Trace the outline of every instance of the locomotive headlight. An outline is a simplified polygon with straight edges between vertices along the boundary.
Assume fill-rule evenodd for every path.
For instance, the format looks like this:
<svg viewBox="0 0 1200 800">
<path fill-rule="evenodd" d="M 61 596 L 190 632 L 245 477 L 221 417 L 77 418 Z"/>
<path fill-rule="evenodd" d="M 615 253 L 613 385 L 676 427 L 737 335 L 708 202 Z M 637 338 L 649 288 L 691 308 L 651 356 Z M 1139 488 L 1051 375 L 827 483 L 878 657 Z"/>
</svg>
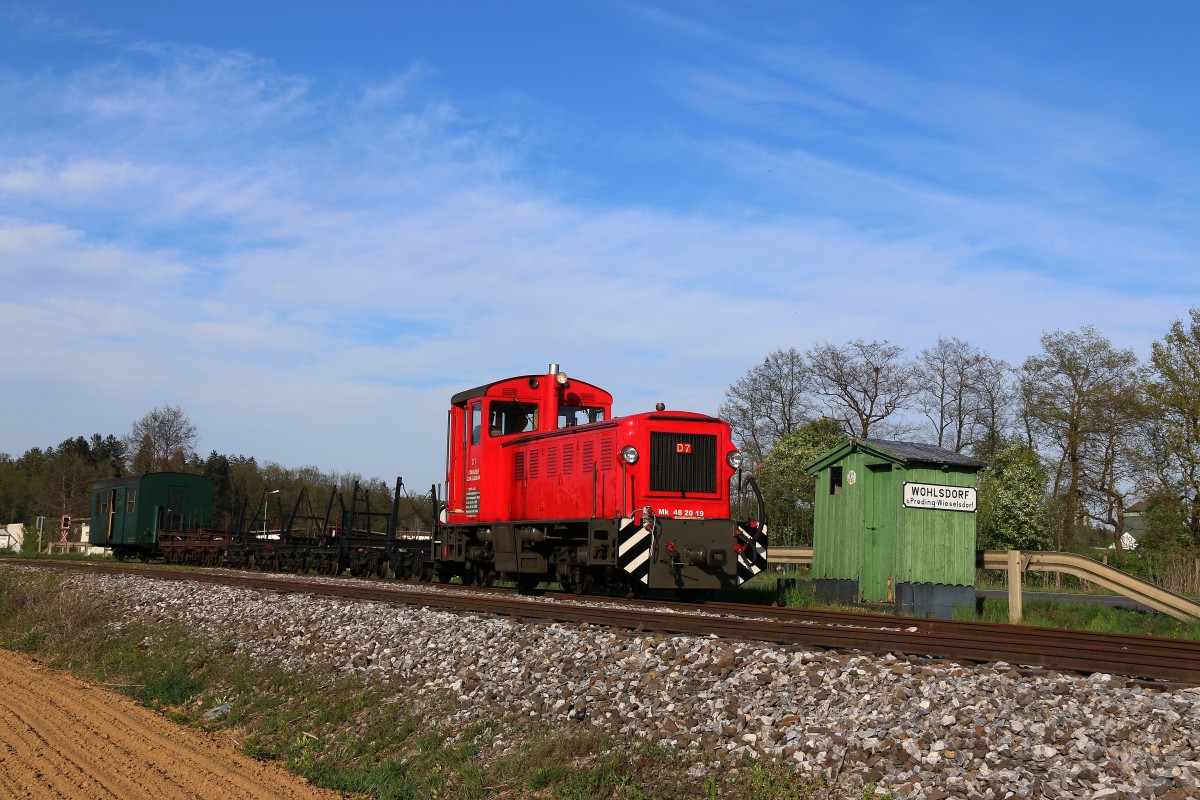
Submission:
<svg viewBox="0 0 1200 800">
<path fill-rule="evenodd" d="M 568 381 L 568 377 L 566 373 L 562 371 L 558 371 L 554 376 L 556 382 L 560 385 L 566 385 Z"/>
<path fill-rule="evenodd" d="M 732 450 L 727 454 L 726 459 L 730 467 L 736 470 L 741 468 L 743 461 L 743 456 L 738 450 Z"/>
<path fill-rule="evenodd" d="M 637 462 L 639 458 L 639 454 L 636 448 L 630 444 L 621 449 L 621 457 L 626 463 L 631 465 Z"/>
</svg>

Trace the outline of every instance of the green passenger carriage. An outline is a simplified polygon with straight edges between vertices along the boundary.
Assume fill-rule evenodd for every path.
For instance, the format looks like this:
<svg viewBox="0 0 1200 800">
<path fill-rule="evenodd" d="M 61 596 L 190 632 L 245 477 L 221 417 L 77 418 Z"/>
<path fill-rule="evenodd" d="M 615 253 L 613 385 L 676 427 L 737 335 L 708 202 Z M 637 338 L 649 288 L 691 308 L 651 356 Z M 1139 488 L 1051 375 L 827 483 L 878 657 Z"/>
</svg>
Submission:
<svg viewBox="0 0 1200 800">
<path fill-rule="evenodd" d="M 110 548 L 117 559 L 135 556 L 145 559 L 159 555 L 159 532 L 198 530 L 209 524 L 213 505 L 213 487 L 211 481 L 202 476 L 175 472 L 162 472 L 128 476 L 99 482 L 93 487 L 89 541 L 92 545 Z"/>
</svg>

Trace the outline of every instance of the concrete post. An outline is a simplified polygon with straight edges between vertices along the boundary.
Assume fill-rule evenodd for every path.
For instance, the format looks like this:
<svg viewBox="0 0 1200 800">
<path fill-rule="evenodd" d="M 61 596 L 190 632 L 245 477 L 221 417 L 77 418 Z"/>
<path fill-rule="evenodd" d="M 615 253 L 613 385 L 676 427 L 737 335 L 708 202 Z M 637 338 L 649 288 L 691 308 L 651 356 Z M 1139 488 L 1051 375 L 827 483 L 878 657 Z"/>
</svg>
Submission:
<svg viewBox="0 0 1200 800">
<path fill-rule="evenodd" d="M 1021 550 L 1007 550 L 1007 572 L 1009 611 L 1010 623 L 1015 624 L 1020 622 L 1023 614 L 1022 603 L 1022 579 Z"/>
</svg>

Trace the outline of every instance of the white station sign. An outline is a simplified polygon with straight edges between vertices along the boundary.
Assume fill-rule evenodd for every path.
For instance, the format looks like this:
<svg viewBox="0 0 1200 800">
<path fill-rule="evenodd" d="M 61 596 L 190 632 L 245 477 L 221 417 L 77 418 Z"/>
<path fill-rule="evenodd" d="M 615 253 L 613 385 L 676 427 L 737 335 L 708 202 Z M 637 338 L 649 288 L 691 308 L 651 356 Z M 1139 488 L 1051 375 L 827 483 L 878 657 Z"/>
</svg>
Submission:
<svg viewBox="0 0 1200 800">
<path fill-rule="evenodd" d="M 971 487 L 960 487 L 921 483 L 905 482 L 903 486 L 903 506 L 909 508 L 922 508 L 968 512 L 975 512 L 977 500 L 976 489 Z"/>
</svg>

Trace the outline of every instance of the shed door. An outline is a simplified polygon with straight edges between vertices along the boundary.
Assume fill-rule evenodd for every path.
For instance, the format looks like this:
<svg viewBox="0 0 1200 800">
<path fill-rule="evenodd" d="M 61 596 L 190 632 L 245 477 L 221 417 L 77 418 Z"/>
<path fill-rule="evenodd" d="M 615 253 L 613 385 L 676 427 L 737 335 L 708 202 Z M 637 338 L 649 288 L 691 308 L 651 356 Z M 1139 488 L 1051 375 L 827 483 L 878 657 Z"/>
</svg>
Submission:
<svg viewBox="0 0 1200 800">
<path fill-rule="evenodd" d="M 894 507 L 901 499 L 899 495 L 893 496 L 891 474 L 892 464 L 867 465 L 868 473 L 865 477 L 863 557 L 859 589 L 861 600 L 869 602 L 886 602 L 892 599 L 888 584 L 893 572 L 895 531 L 892 522 L 895 518 Z"/>
</svg>

